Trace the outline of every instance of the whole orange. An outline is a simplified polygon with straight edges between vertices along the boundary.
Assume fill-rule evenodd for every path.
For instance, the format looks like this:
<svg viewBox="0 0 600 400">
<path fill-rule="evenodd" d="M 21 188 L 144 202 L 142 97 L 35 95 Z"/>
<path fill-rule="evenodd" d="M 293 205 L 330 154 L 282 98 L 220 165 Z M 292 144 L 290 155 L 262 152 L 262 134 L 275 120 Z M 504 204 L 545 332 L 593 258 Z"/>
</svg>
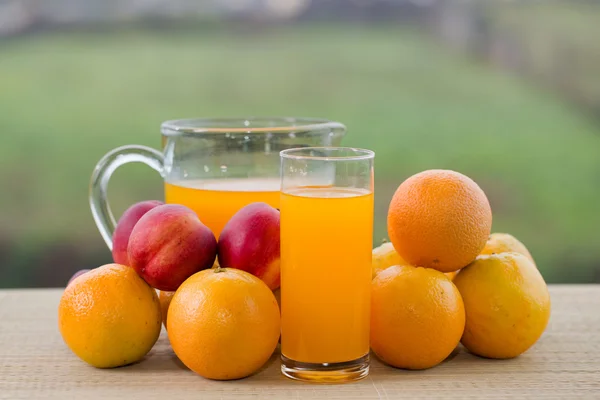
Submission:
<svg viewBox="0 0 600 400">
<path fill-rule="evenodd" d="M 280 312 L 274 295 L 264 282 L 249 273 L 238 269 L 219 268 L 201 271 L 188 278 L 177 290 L 170 304 L 167 321 L 169 337 L 173 350 L 182 362 L 193 371 L 206 378 L 220 380 L 236 379 L 245 377 L 255 372 L 269 359 L 276 347 L 280 333 Z"/>
<path fill-rule="evenodd" d="M 391 242 L 386 242 L 377 247 L 372 250 L 372 279 L 381 271 L 395 265 L 411 265 L 400 257 Z M 444 273 L 452 280 L 458 271 Z"/>
<path fill-rule="evenodd" d="M 526 351 L 540 338 L 546 327 L 550 317 L 551 305 L 549 292 L 543 278 L 537 268 L 526 256 L 516 253 L 503 253 L 499 254 L 479 256 L 473 263 L 461 270 L 454 281 L 463 298 L 466 312 L 466 326 L 461 342 L 468 350 L 477 355 L 490 358 L 510 358 L 515 357 Z"/>
<path fill-rule="evenodd" d="M 92 270 L 74 279 L 65 290 L 59 303 L 58 316 L 59 329 L 64 341 L 77 356 L 90 365 L 100 368 L 108 368 L 122 366 L 141 360 L 151 349 L 158 338 L 161 327 L 161 310 L 156 292 L 130 267 L 117 264 L 108 264 Z"/>
<path fill-rule="evenodd" d="M 163 323 L 166 329 L 167 322 L 168 310 L 172 299 L 175 293 L 176 292 L 163 291 L 159 291 L 159 300 L 161 308 L 161 314 Z"/>
<path fill-rule="evenodd" d="M 465 326 L 465 313 L 461 297 L 456 287 L 448 277 L 439 271 L 420 267 L 404 266 L 392 266 L 378 274 L 372 281 L 371 308 L 371 348 L 382 361 L 395 367 L 409 369 L 423 369 L 432 367 L 443 361 L 458 345 Z"/>
<path fill-rule="evenodd" d="M 473 261 L 482 250 L 490 234 L 492 222 L 492 212 L 486 195 L 476 183 L 467 176 L 451 170 L 428 170 L 412 176 L 406 180 L 399 186 L 390 203 L 387 220 L 389 237 L 399 255 L 410 264 L 437 269 L 442 272 L 450 272 L 458 270 Z"/>
<path fill-rule="evenodd" d="M 453 280 L 456 276 L 458 274 L 459 270 L 451 272 L 449 272 L 445 273 L 446 276 L 451 280 Z"/>
<path fill-rule="evenodd" d="M 481 254 L 485 255 L 498 254 L 506 252 L 516 252 L 524 255 L 535 263 L 530 253 L 523 243 L 513 236 L 507 233 L 492 233 L 489 237 L 484 248 L 481 253 Z"/>
<path fill-rule="evenodd" d="M 372 250 L 372 279 L 381 271 L 386 269 L 391 266 L 396 265 L 404 265 L 408 263 L 400 257 L 391 242 L 386 242 L 377 247 Z"/>
</svg>

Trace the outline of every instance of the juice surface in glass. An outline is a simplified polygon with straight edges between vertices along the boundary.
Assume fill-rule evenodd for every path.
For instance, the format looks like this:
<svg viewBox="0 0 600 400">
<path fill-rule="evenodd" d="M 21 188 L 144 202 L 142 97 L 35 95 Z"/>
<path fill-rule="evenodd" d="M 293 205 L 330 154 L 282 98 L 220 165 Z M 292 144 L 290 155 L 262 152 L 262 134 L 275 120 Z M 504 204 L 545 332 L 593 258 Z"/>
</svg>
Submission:
<svg viewBox="0 0 600 400">
<path fill-rule="evenodd" d="M 310 363 L 334 363 L 355 360 L 369 353 L 369 342 L 372 232 L 373 216 L 373 192 L 363 189 L 324 187 L 309 187 L 290 190 L 281 194 L 281 259 L 282 331 L 281 348 L 283 356 L 296 361 Z"/>
<path fill-rule="evenodd" d="M 165 183 L 165 202 L 185 205 L 196 212 L 202 222 L 211 229 L 217 239 L 225 225 L 234 214 L 244 206 L 254 202 L 264 202 L 279 209 L 280 195 L 280 180 L 269 178 L 247 178 L 241 179 L 189 180 Z"/>
</svg>

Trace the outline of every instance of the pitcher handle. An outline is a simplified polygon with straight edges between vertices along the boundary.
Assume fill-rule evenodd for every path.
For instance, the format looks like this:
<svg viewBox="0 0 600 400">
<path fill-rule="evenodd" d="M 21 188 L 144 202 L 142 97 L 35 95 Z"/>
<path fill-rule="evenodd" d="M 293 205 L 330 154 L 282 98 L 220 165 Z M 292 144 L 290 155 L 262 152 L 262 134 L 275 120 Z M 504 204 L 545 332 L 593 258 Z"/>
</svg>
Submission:
<svg viewBox="0 0 600 400">
<path fill-rule="evenodd" d="M 116 148 L 106 154 L 97 164 L 91 177 L 89 191 L 89 201 L 93 217 L 102 237 L 111 251 L 113 246 L 112 237 L 116 226 L 116 222 L 110 207 L 107 195 L 108 184 L 111 176 L 117 168 L 125 164 L 133 162 L 140 162 L 146 164 L 156 171 L 163 175 L 164 162 L 164 157 L 162 153 L 149 147 L 137 145 L 128 145 Z"/>
</svg>

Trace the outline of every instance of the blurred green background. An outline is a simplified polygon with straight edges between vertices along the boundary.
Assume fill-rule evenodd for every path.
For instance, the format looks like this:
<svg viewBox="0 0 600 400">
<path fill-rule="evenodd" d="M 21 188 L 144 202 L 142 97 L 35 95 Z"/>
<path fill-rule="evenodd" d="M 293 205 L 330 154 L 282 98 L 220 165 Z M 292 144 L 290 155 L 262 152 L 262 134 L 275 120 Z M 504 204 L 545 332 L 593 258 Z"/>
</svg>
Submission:
<svg viewBox="0 0 600 400">
<path fill-rule="evenodd" d="M 494 214 L 493 231 L 511 232 L 528 246 L 547 282 L 600 282 L 600 98 L 600 5 L 595 2 L 518 1 L 500 2 L 294 0 L 137 2 L 7 1 L 0 1 L 0 161 L 0 287 L 61 286 L 78 269 L 95 267 L 112 260 L 92 220 L 87 198 L 89 178 L 96 162 L 111 148 L 131 143 L 160 147 L 159 125 L 163 120 L 189 117 L 264 116 L 276 115 L 322 117 L 343 122 L 349 128 L 344 144 L 369 148 L 376 151 L 376 210 L 375 243 L 386 237 L 385 216 L 392 193 L 406 177 L 428 168 L 449 168 L 467 174 L 480 184 L 489 197 Z M 110 197 L 116 216 L 135 201 L 163 197 L 161 177 L 141 164 L 118 169 L 111 182 Z"/>
</svg>

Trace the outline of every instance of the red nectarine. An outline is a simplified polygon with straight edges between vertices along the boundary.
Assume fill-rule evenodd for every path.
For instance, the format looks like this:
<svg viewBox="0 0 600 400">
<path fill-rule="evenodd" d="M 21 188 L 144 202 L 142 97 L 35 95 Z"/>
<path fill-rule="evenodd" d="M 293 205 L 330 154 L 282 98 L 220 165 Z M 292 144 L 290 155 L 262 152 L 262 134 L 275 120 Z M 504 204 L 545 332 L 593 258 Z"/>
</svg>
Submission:
<svg viewBox="0 0 600 400">
<path fill-rule="evenodd" d="M 251 203 L 238 211 L 227 223 L 220 234 L 218 246 L 218 259 L 220 267 L 241 269 L 256 276 L 265 282 L 272 291 L 280 286 L 280 214 L 278 210 L 265 203 Z"/>
<path fill-rule="evenodd" d="M 153 287 L 162 291 L 174 291 L 190 276 L 198 271 L 212 267 L 216 256 L 217 246 L 216 240 L 212 232 L 198 218 L 194 211 L 182 205 L 166 204 L 154 208 L 141 217 L 131 233 L 128 248 L 128 255 L 130 264 L 147 283 Z"/>
<path fill-rule="evenodd" d="M 136 203 L 127 209 L 123 214 L 119 220 L 112 237 L 113 243 L 112 256 L 115 263 L 125 265 L 129 265 L 127 250 L 130 235 L 134 227 L 141 217 L 150 210 L 158 206 L 164 204 L 160 201 L 154 200 L 149 200 Z"/>
</svg>

